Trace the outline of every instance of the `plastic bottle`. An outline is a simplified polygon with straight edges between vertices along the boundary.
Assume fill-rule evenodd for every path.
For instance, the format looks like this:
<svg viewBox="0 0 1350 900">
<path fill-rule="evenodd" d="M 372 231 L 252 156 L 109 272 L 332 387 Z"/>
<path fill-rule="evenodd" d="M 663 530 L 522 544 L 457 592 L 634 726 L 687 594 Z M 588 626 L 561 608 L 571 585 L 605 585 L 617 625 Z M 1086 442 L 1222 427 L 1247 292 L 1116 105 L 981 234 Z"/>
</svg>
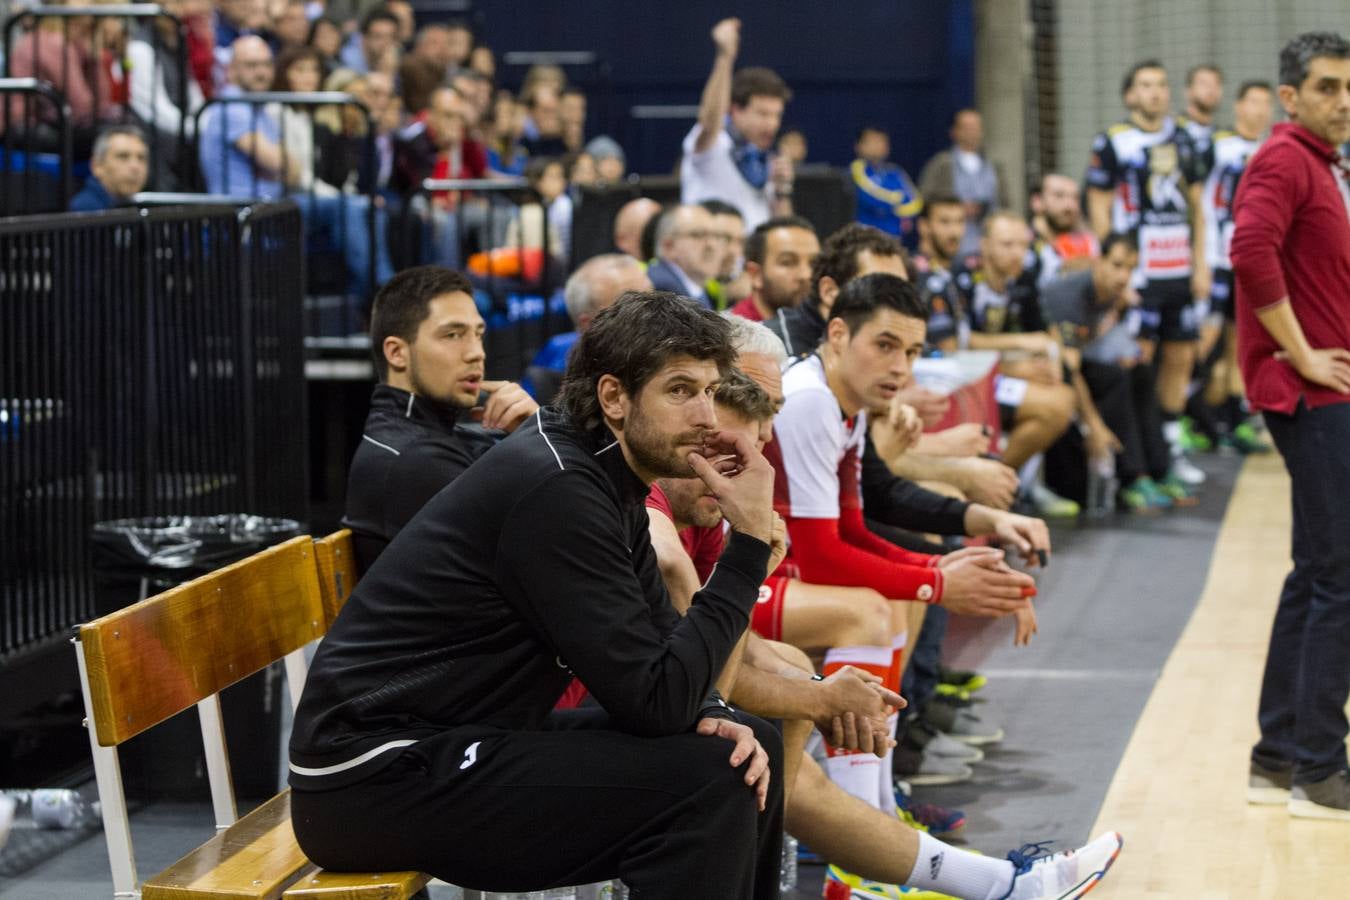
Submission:
<svg viewBox="0 0 1350 900">
<path fill-rule="evenodd" d="M 97 823 L 100 817 L 97 803 L 89 803 L 78 791 L 63 789 L 46 789 L 24 790 L 6 789 L 0 794 L 13 803 L 13 828 L 73 829 Z"/>
<path fill-rule="evenodd" d="M 785 833 L 783 838 L 782 855 L 780 870 L 780 888 L 783 893 L 794 890 L 798 883 L 798 841 L 793 837 Z"/>
<path fill-rule="evenodd" d="M 1115 454 L 1107 453 L 1089 459 L 1087 496 L 1088 515 L 1093 518 L 1102 518 L 1110 515 L 1115 510 L 1115 501 L 1118 485 L 1116 477 Z"/>
</svg>

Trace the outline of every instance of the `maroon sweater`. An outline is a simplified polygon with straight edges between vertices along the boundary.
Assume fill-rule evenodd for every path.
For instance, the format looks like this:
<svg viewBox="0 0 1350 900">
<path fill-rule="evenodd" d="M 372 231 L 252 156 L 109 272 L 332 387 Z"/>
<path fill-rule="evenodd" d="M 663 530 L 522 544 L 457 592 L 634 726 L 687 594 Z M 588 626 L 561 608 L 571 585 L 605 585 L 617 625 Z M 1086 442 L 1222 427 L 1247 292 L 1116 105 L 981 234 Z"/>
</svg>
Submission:
<svg viewBox="0 0 1350 900">
<path fill-rule="evenodd" d="M 1350 185 L 1346 173 L 1337 174 L 1337 151 L 1297 123 L 1275 125 L 1271 137 L 1249 162 L 1235 198 L 1235 229 L 1230 252 L 1237 284 L 1236 305 L 1239 362 L 1252 408 L 1292 414 L 1301 396 L 1310 408 L 1350 401 L 1350 397 L 1302 379 L 1289 363 L 1273 358 L 1281 348 L 1258 320 L 1257 313 L 1287 297 L 1312 349 L 1350 348 Z"/>
</svg>

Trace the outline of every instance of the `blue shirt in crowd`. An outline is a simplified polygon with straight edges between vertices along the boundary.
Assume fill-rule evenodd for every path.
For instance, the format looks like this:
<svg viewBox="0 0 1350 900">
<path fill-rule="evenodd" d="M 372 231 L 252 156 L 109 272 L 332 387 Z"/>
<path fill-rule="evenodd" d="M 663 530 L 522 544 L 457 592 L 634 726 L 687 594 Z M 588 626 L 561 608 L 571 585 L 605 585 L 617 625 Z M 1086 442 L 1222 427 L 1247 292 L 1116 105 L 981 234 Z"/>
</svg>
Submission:
<svg viewBox="0 0 1350 900">
<path fill-rule="evenodd" d="M 199 140 L 199 158 L 209 193 L 264 199 L 278 199 L 284 192 L 280 182 L 275 176 L 256 166 L 251 158 L 235 146 L 241 137 L 255 132 L 279 147 L 281 140 L 279 123 L 266 109 L 243 103 L 220 103 L 206 113 Z M 237 85 L 226 85 L 217 95 L 222 98 L 241 95 L 242 91 Z"/>
</svg>

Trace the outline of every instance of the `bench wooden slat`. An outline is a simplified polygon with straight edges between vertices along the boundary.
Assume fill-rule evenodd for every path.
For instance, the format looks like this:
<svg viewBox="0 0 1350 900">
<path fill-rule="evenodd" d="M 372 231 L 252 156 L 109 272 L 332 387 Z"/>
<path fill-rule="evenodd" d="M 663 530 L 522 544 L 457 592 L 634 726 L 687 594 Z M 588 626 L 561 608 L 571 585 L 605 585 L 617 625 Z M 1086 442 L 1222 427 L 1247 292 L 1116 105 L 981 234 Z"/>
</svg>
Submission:
<svg viewBox="0 0 1350 900">
<path fill-rule="evenodd" d="M 254 900 L 277 900 L 311 863 L 305 858 L 296 841 L 290 818 L 290 790 L 276 796 L 145 883 L 142 889 L 143 900 Z"/>
<path fill-rule="evenodd" d="M 311 538 L 304 535 L 80 627 L 80 639 L 87 665 L 97 738 L 102 746 L 114 746 L 227 687 L 320 636 L 327 629 Z"/>
<path fill-rule="evenodd" d="M 286 900 L 301 900 L 306 897 L 312 900 L 406 900 L 422 888 L 431 880 L 429 875 L 417 872 L 365 873 L 334 873 L 314 867 L 302 875 L 283 895 Z"/>
<path fill-rule="evenodd" d="M 324 537 L 314 540 L 322 596 L 327 625 L 331 626 L 353 590 L 358 577 L 351 530 L 342 529 Z"/>
</svg>

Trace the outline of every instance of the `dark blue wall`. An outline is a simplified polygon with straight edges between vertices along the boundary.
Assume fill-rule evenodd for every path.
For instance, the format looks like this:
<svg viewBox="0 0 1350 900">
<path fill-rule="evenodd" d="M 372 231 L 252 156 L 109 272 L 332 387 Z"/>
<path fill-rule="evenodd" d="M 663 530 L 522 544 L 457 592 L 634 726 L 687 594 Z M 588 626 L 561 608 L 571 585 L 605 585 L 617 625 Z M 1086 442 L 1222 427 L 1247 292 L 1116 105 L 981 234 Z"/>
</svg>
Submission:
<svg viewBox="0 0 1350 900">
<path fill-rule="evenodd" d="M 947 143 L 946 132 L 952 111 L 973 101 L 973 0 L 850 0 L 829 4 L 804 0 L 742 0 L 738 3 L 691 0 L 658 3 L 647 0 L 513 0 L 479 0 L 479 37 L 499 53 L 508 50 L 590 50 L 600 55 L 599 67 L 569 69 L 569 76 L 587 88 L 592 98 L 588 134 L 611 133 L 626 147 L 632 169 L 645 173 L 671 172 L 691 121 L 633 120 L 628 113 L 634 104 L 696 104 L 714 56 L 709 30 L 723 15 L 738 14 L 743 23 L 740 65 L 769 65 L 785 78 L 795 95 L 785 114 L 785 126 L 802 128 L 810 143 L 810 161 L 843 164 L 851 160 L 854 132 L 863 122 L 878 122 L 891 133 L 894 158 L 915 173 L 925 160 Z M 524 70 L 499 65 L 499 82 L 517 86 Z"/>
</svg>

